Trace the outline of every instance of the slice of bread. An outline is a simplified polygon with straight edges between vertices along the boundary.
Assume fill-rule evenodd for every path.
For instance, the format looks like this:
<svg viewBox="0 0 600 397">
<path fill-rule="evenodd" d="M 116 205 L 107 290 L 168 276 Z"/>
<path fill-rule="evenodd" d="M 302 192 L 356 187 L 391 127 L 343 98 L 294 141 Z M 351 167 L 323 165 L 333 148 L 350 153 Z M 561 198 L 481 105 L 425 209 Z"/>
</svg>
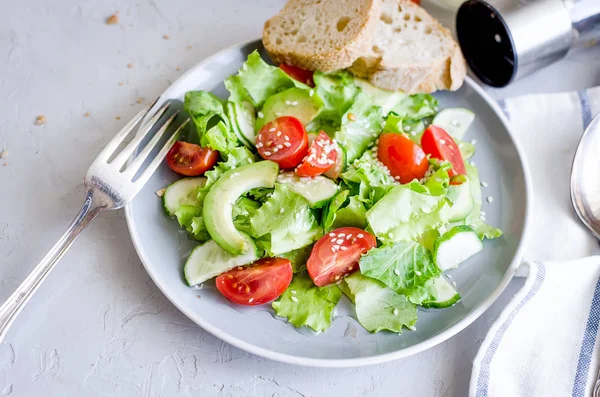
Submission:
<svg viewBox="0 0 600 397">
<path fill-rule="evenodd" d="M 380 0 L 289 0 L 282 11 L 265 23 L 263 34 L 263 44 L 274 62 L 291 64 L 308 70 L 333 71 L 348 68 L 360 57 L 367 53 L 378 25 Z"/>
<path fill-rule="evenodd" d="M 457 90 L 462 84 L 466 74 L 466 64 L 459 47 L 452 37 L 451 33 L 421 7 L 407 0 L 378 0 L 382 2 L 379 12 L 377 30 L 367 51 L 359 56 L 349 70 L 356 76 L 368 79 L 372 84 L 387 90 L 402 90 L 410 94 L 417 93 L 429 93 L 439 90 Z"/>
</svg>

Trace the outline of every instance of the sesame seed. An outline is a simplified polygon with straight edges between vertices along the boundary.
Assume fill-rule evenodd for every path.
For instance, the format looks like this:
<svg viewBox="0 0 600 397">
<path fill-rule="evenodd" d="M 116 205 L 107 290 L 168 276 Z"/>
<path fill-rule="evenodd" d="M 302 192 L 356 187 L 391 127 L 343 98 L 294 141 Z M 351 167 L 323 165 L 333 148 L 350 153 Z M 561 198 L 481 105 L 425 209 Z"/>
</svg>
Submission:
<svg viewBox="0 0 600 397">
<path fill-rule="evenodd" d="M 279 149 L 278 147 L 274 147 L 273 150 L 274 153 L 276 153 L 280 150 Z"/>
<path fill-rule="evenodd" d="M 294 101 L 290 104 L 293 106 L 297 106 L 298 105 L 298 101 Z"/>
<path fill-rule="evenodd" d="M 276 128 L 275 127 L 271 127 L 269 130 L 269 132 L 275 132 L 276 130 Z"/>
<path fill-rule="evenodd" d="M 266 156 L 271 156 L 271 152 L 267 151 L 265 151 L 264 154 Z"/>
<path fill-rule="evenodd" d="M 289 142 L 284 142 L 284 146 L 289 147 L 291 147 L 291 143 Z"/>
<path fill-rule="evenodd" d="M 486 221 L 486 217 L 482 215 L 481 216 L 480 214 L 479 219 L 484 222 Z"/>
<path fill-rule="evenodd" d="M 331 247 L 331 251 L 335 253 L 336 251 L 337 250 L 333 247 Z"/>
<path fill-rule="evenodd" d="M 297 302 L 298 302 L 298 299 L 294 296 L 292 296 L 291 299 L 292 301 Z"/>
<path fill-rule="evenodd" d="M 336 242 L 338 244 L 342 244 L 344 243 L 344 239 L 337 239 Z"/>
<path fill-rule="evenodd" d="M 290 104 L 291 106 L 291 101 L 287 100 L 286 99 L 285 104 L 289 106 Z"/>
<path fill-rule="evenodd" d="M 400 275 L 400 273 L 398 269 L 394 269 L 394 274 L 398 276 Z"/>
<path fill-rule="evenodd" d="M 290 290 L 290 293 L 294 295 L 296 294 L 296 291 L 294 290 Z"/>
<path fill-rule="evenodd" d="M 416 270 L 415 273 L 417 276 L 421 276 L 422 274 L 420 271 Z"/>
<path fill-rule="evenodd" d="M 452 276 L 450 274 L 446 274 L 446 275 L 448 279 L 452 279 Z"/>
<path fill-rule="evenodd" d="M 472 160 L 470 160 L 469 163 L 471 166 L 475 166 L 475 162 Z"/>
<path fill-rule="evenodd" d="M 262 148 L 263 146 L 263 144 L 259 142 L 259 143 L 256 144 L 256 145 L 257 150 L 258 148 Z"/>
<path fill-rule="evenodd" d="M 337 239 L 335 237 L 331 239 L 330 242 L 335 243 Z"/>
<path fill-rule="evenodd" d="M 283 214 L 284 212 L 284 208 L 282 207 L 279 211 L 279 213 Z"/>
<path fill-rule="evenodd" d="M 285 141 L 289 141 L 289 136 L 285 135 L 284 135 L 284 139 Z"/>
<path fill-rule="evenodd" d="M 339 233 L 338 236 L 338 238 L 341 238 L 345 236 L 345 233 Z"/>
<path fill-rule="evenodd" d="M 409 131 L 410 130 L 410 126 L 406 125 L 408 126 L 404 126 L 403 129 L 405 131 Z"/>
<path fill-rule="evenodd" d="M 329 236 L 332 237 L 336 236 L 336 234 L 334 233 L 329 233 Z"/>
<path fill-rule="evenodd" d="M 388 233 L 389 238 L 394 238 L 394 234 L 390 232 L 391 233 Z"/>
<path fill-rule="evenodd" d="M 276 136 L 279 137 L 282 135 L 281 131 L 277 131 Z"/>
<path fill-rule="evenodd" d="M 260 118 L 260 119 L 264 118 L 264 115 L 260 110 L 257 114 L 258 118 Z"/>
<path fill-rule="evenodd" d="M 278 144 L 277 146 L 276 144 L 276 148 L 279 149 L 283 149 L 284 146 L 282 144 Z"/>
<path fill-rule="evenodd" d="M 339 248 L 343 251 L 346 251 L 348 248 L 346 246 L 342 246 Z"/>
<path fill-rule="evenodd" d="M 252 303 L 254 299 L 255 298 L 251 298 L 247 301 L 250 303 Z"/>
<path fill-rule="evenodd" d="M 309 92 L 309 96 L 312 97 L 314 95 L 314 91 L 312 88 Z"/>
<path fill-rule="evenodd" d="M 477 141 L 475 140 L 477 139 L 473 139 L 469 142 L 473 145 L 475 145 Z"/>
<path fill-rule="evenodd" d="M 451 284 L 454 286 L 452 287 L 455 287 L 457 286 L 457 283 L 454 281 L 453 280 Z"/>
<path fill-rule="evenodd" d="M 362 238 L 365 236 L 362 234 L 358 234 L 357 236 L 358 238 Z"/>
<path fill-rule="evenodd" d="M 440 139 L 439 141 L 441 145 L 442 143 L 442 145 L 446 144 L 446 141 L 444 139 Z"/>
<path fill-rule="evenodd" d="M 488 183 L 484 181 L 480 181 L 482 182 L 480 183 L 482 187 L 487 187 L 488 185 Z"/>
<path fill-rule="evenodd" d="M 339 250 L 341 248 L 340 245 L 333 245 L 332 248 L 336 250 Z"/>
<path fill-rule="evenodd" d="M 348 234 L 346 237 L 347 240 L 351 239 L 352 235 L 353 234 Z"/>
<path fill-rule="evenodd" d="M 459 120 L 453 120 L 451 123 L 452 126 L 458 127 L 461 124 L 457 121 Z"/>
<path fill-rule="evenodd" d="M 484 211 L 480 211 L 480 215 L 485 216 L 486 214 L 486 212 Z"/>
<path fill-rule="evenodd" d="M 349 113 L 347 116 L 348 120 L 353 121 L 357 120 L 356 119 L 356 117 L 353 113 Z"/>
<path fill-rule="evenodd" d="M 488 196 L 486 199 L 488 203 L 492 203 L 493 202 L 493 198 L 492 196 Z"/>
<path fill-rule="evenodd" d="M 393 313 L 394 315 L 398 315 L 399 312 L 397 308 L 394 308 Z"/>
<path fill-rule="evenodd" d="M 394 178 L 395 180 L 399 180 L 401 178 L 399 176 L 395 176 Z"/>
</svg>

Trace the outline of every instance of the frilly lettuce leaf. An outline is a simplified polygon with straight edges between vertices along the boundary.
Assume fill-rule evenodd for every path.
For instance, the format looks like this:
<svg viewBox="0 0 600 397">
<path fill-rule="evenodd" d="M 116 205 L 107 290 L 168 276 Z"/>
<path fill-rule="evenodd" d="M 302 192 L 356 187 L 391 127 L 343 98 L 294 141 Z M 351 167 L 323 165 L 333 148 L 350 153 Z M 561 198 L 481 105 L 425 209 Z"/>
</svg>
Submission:
<svg viewBox="0 0 600 397">
<path fill-rule="evenodd" d="M 465 164 L 467 175 L 470 181 L 471 194 L 474 201 L 472 212 L 467 217 L 464 224 L 471 226 L 481 239 L 487 238 L 488 239 L 492 239 L 500 237 L 503 234 L 501 230 L 492 226 L 488 225 L 480 219 L 480 215 L 482 199 L 479 175 L 477 168 L 465 162 Z"/>
<path fill-rule="evenodd" d="M 353 104 L 356 97 L 360 91 L 354 84 L 354 78 L 349 72 L 344 71 L 328 74 L 316 71 L 313 77 L 315 84 L 315 92 L 324 101 L 324 106 L 317 119 L 322 122 L 338 128 L 341 125 L 343 116 Z"/>
<path fill-rule="evenodd" d="M 370 98 L 365 94 L 359 93 L 354 102 L 342 118 L 340 131 L 336 132 L 335 137 L 338 142 L 345 148 L 348 162 L 351 162 L 361 156 L 376 140 L 382 130 L 382 108 L 378 106 L 374 106 Z"/>
<path fill-rule="evenodd" d="M 307 275 L 297 274 L 294 277 L 290 285 L 282 295 L 271 304 L 277 316 L 285 318 L 296 327 L 307 326 L 318 332 L 327 330 L 331 325 L 333 311 L 338 302 L 341 297 L 342 292 L 335 284 L 323 287 L 317 287 Z"/>
<path fill-rule="evenodd" d="M 357 273 L 345 278 L 342 284 L 344 284 L 355 305 L 356 314 L 358 322 L 369 332 L 377 332 L 382 330 L 386 330 L 398 333 L 402 332 L 403 327 L 413 328 L 417 320 L 417 310 L 415 305 L 407 300 L 404 295 L 398 294 L 383 284 L 375 280 L 366 277 L 357 272 Z"/>
<path fill-rule="evenodd" d="M 389 192 L 393 186 L 398 185 L 391 176 L 388 169 L 377 159 L 371 150 L 367 150 L 359 159 L 354 161 L 342 175 L 344 182 L 350 185 L 358 185 L 358 199 L 363 202 L 366 208 L 370 208 Z"/>
</svg>

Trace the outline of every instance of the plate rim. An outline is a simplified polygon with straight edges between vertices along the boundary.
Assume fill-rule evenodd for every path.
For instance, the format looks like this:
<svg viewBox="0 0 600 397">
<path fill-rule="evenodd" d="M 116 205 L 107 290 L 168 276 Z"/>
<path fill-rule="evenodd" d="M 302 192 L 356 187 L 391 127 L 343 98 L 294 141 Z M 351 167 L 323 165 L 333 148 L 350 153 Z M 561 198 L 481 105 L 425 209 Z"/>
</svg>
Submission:
<svg viewBox="0 0 600 397">
<path fill-rule="evenodd" d="M 514 275 L 523 260 L 523 253 L 529 233 L 532 214 L 531 210 L 532 190 L 530 171 L 524 152 L 515 136 L 509 121 L 497 102 L 478 84 L 467 75 L 464 83 L 474 90 L 491 108 L 498 117 L 506 130 L 515 148 L 522 165 L 525 188 L 525 216 L 522 236 L 510 264 L 495 290 L 468 315 L 449 328 L 430 338 L 414 345 L 392 352 L 365 357 L 341 359 L 312 358 L 290 355 L 257 346 L 231 335 L 214 326 L 199 314 L 180 305 L 175 294 L 171 296 L 168 286 L 161 282 L 159 274 L 154 272 L 147 264 L 151 262 L 142 247 L 136 225 L 133 219 L 132 201 L 125 206 L 126 223 L 135 249 L 145 269 L 157 287 L 177 309 L 202 328 L 214 336 L 236 347 L 253 354 L 279 362 L 310 367 L 335 368 L 345 368 L 379 364 L 408 357 L 431 348 L 451 338 L 463 330 L 481 316 L 497 299 L 504 290 Z M 189 69 L 168 87 L 158 98 L 155 107 L 160 105 L 169 92 L 182 81 L 186 79 L 219 55 L 253 45 L 261 41 L 260 39 L 253 39 L 234 44 L 212 54 L 199 62 Z"/>
</svg>

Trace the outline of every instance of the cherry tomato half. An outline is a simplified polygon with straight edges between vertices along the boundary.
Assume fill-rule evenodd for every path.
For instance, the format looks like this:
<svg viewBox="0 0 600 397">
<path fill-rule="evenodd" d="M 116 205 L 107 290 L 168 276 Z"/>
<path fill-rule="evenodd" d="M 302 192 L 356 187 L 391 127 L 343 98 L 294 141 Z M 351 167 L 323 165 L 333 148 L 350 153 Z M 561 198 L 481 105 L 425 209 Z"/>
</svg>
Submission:
<svg viewBox="0 0 600 397">
<path fill-rule="evenodd" d="M 167 164 L 173 171 L 186 176 L 197 176 L 202 174 L 213 167 L 219 158 L 219 152 L 211 149 L 207 147 L 203 149 L 200 145 L 179 141 L 175 143 L 166 156 Z"/>
<path fill-rule="evenodd" d="M 256 138 L 256 148 L 263 159 L 273 161 L 279 164 L 281 169 L 289 169 L 297 166 L 307 154 L 308 150 L 308 137 L 303 125 L 298 119 L 290 116 L 283 116 L 265 124 L 261 129 Z"/>
<path fill-rule="evenodd" d="M 384 133 L 379 137 L 378 150 L 378 158 L 389 170 L 392 176 L 403 184 L 410 182 L 414 179 L 420 179 L 424 177 L 428 169 L 429 165 L 425 152 L 416 144 L 407 137 L 402 134 L 392 133 Z"/>
<path fill-rule="evenodd" d="M 277 298 L 286 290 L 290 283 L 293 275 L 291 262 L 287 259 L 281 258 L 262 258 L 252 264 L 235 268 L 227 272 L 223 273 L 216 278 L 216 284 L 217 288 L 226 298 L 235 303 L 250 306 L 263 304 L 271 301 Z"/>
<path fill-rule="evenodd" d="M 452 137 L 444 130 L 438 126 L 430 125 L 424 132 L 421 138 L 421 145 L 424 152 L 431 155 L 431 157 L 444 161 L 448 161 L 452 164 L 452 168 L 448 173 L 450 177 L 457 175 L 465 175 L 466 172 L 463 158 L 458 147 Z"/>
<path fill-rule="evenodd" d="M 280 68 L 287 74 L 291 77 L 311 87 L 314 87 L 313 72 L 294 66 L 286 64 L 280 64 Z"/>
<path fill-rule="evenodd" d="M 321 174 L 325 172 L 334 165 L 337 158 L 337 145 L 329 138 L 325 132 L 321 131 L 317 137 L 312 143 L 308 151 L 308 155 L 304 158 L 301 164 L 295 170 L 296 174 L 303 177 L 313 177 Z"/>
<path fill-rule="evenodd" d="M 361 229 L 353 227 L 344 227 L 332 231 L 320 239 L 314 246 L 307 262 L 307 267 L 308 273 L 315 285 L 320 287 L 337 282 L 342 278 L 358 270 L 360 257 L 370 249 L 376 247 L 376 240 L 374 236 L 367 232 Z"/>
</svg>

